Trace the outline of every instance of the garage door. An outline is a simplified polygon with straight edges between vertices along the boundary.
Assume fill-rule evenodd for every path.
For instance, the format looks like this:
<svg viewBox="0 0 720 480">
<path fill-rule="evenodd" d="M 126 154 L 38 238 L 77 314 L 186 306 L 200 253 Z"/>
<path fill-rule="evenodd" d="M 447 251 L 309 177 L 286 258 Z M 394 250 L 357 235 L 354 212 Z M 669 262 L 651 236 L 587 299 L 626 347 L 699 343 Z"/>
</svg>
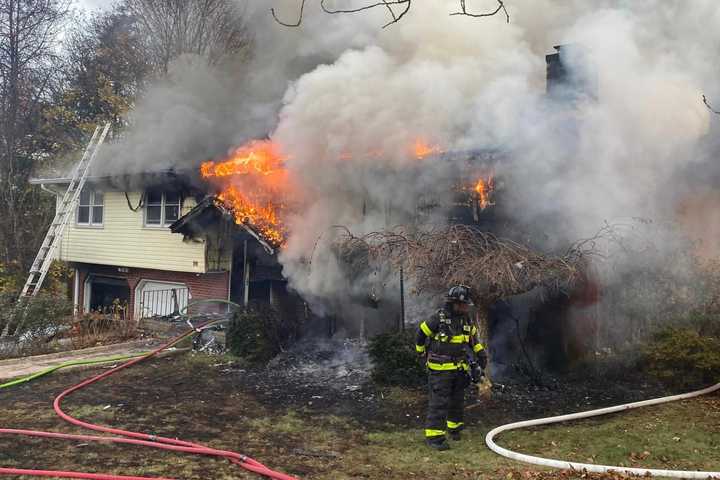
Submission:
<svg viewBox="0 0 720 480">
<path fill-rule="evenodd" d="M 162 317 L 174 315 L 182 311 L 187 307 L 190 296 L 189 291 L 186 285 L 182 283 L 177 283 L 163 282 L 148 280 L 142 280 L 136 289 L 136 310 L 138 318 Z"/>
<path fill-rule="evenodd" d="M 128 304 L 130 297 L 130 289 L 126 279 L 89 275 L 86 282 L 85 295 L 85 307 L 86 311 L 92 311 L 110 313 L 118 313 L 125 310 Z"/>
</svg>

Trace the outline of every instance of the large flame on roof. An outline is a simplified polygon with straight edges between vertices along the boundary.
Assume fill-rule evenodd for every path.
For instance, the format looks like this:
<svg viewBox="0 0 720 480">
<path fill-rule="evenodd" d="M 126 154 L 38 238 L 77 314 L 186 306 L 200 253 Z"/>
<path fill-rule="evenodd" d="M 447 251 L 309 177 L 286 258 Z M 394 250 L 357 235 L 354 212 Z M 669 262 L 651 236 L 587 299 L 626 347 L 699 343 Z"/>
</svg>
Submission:
<svg viewBox="0 0 720 480">
<path fill-rule="evenodd" d="M 267 241 L 275 246 L 281 246 L 285 241 L 287 231 L 283 222 L 284 202 L 288 192 L 288 175 L 284 164 L 287 158 L 282 154 L 278 145 L 268 140 L 254 140 L 233 150 L 223 160 L 203 162 L 200 169 L 203 178 L 210 179 L 219 187 L 220 191 L 216 198 L 233 212 L 236 223 L 246 225 L 254 229 Z"/>
<path fill-rule="evenodd" d="M 249 226 L 275 247 L 280 247 L 286 242 L 287 230 L 284 220 L 288 201 L 291 194 L 288 171 L 285 166 L 288 156 L 283 153 L 277 144 L 269 140 L 253 140 L 232 150 L 226 157 L 216 160 L 204 162 L 200 169 L 202 177 L 214 183 L 218 189 L 217 200 L 221 202 L 233 213 L 236 223 Z M 421 138 L 417 138 L 407 151 L 409 156 L 420 160 L 444 153 L 444 149 Z M 492 174 L 478 180 L 474 188 L 478 196 L 478 204 L 483 210 L 492 204 L 491 197 L 494 186 Z M 381 149 L 366 152 L 368 157 L 380 157 L 384 155 Z M 341 154 L 340 159 L 352 159 L 351 154 Z"/>
</svg>

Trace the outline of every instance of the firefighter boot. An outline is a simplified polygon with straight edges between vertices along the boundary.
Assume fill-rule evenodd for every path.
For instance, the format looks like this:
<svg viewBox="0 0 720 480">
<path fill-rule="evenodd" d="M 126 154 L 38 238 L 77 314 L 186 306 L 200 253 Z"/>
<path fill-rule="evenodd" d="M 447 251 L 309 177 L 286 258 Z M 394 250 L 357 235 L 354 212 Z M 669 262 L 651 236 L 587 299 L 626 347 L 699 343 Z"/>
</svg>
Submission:
<svg viewBox="0 0 720 480">
<path fill-rule="evenodd" d="M 459 430 L 449 431 L 449 436 L 450 440 L 455 441 L 460 441 L 461 439 L 461 431 Z"/>
<path fill-rule="evenodd" d="M 449 450 L 450 448 L 444 436 L 440 436 L 436 437 L 426 438 L 426 444 L 431 448 L 436 450 L 441 451 Z"/>
</svg>

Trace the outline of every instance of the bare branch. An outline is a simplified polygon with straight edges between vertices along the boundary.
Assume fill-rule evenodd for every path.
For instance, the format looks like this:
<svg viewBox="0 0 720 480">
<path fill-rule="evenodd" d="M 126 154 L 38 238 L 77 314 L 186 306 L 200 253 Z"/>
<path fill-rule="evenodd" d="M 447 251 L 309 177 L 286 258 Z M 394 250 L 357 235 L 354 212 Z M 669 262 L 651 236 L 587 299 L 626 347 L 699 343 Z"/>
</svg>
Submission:
<svg viewBox="0 0 720 480">
<path fill-rule="evenodd" d="M 713 113 L 719 115 L 720 115 L 720 111 L 715 110 L 710 104 L 705 95 L 702 95 L 702 98 L 703 102 L 708 109 Z"/>
<path fill-rule="evenodd" d="M 397 17 L 392 7 L 389 3 L 385 2 L 387 9 L 393 19 L 393 22 L 397 22 Z"/>
<path fill-rule="evenodd" d="M 352 9 L 330 9 L 325 4 L 325 0 L 321 0 L 321 7 L 324 12 L 330 14 L 341 14 L 356 13 L 373 9 L 377 7 L 386 7 L 391 14 L 392 20 L 385 24 L 382 28 L 385 28 L 397 22 L 408 13 L 412 5 L 412 0 L 383 0 L 379 2 Z M 402 5 L 406 8 L 399 14 L 396 14 L 392 8 L 393 5 Z"/>
<path fill-rule="evenodd" d="M 387 10 L 391 18 L 382 28 L 385 28 L 400 21 L 411 9 L 413 0 L 370 0 L 375 2 L 371 3 L 355 8 L 331 8 L 326 5 L 326 0 L 320 0 L 321 9 L 328 14 L 349 14 L 372 10 L 379 7 Z M 510 17 L 503 0 L 497 0 L 498 4 L 497 8 L 493 11 L 484 13 L 472 13 L 467 11 L 466 0 L 460 0 L 460 11 L 449 14 L 452 16 L 460 15 L 477 18 L 494 16 L 502 11 L 505 15 L 507 22 L 510 23 Z M 280 20 L 277 16 L 275 10 L 271 7 L 271 13 L 275 21 L 283 26 L 292 27 L 299 27 L 302 22 L 303 14 L 306 0 L 301 0 L 299 17 L 296 23 L 287 23 Z M 397 12 L 392 8 L 398 6 L 402 6 L 402 11 Z"/>
<path fill-rule="evenodd" d="M 493 16 L 497 14 L 502 10 L 505 14 L 507 23 L 510 23 L 510 17 L 508 12 L 504 4 L 503 0 L 497 0 L 499 6 L 493 11 L 484 13 L 476 14 L 471 13 L 467 12 L 466 4 L 466 0 L 459 0 L 460 4 L 460 11 L 458 12 L 452 13 L 449 15 L 454 16 L 459 15 L 472 17 L 476 18 Z"/>
<path fill-rule="evenodd" d="M 274 7 L 270 9 L 272 15 L 274 19 L 278 24 L 288 27 L 299 27 L 302 22 L 305 4 L 306 0 L 301 0 L 300 10 L 298 19 L 296 23 L 292 24 L 281 21 L 277 16 Z"/>
</svg>

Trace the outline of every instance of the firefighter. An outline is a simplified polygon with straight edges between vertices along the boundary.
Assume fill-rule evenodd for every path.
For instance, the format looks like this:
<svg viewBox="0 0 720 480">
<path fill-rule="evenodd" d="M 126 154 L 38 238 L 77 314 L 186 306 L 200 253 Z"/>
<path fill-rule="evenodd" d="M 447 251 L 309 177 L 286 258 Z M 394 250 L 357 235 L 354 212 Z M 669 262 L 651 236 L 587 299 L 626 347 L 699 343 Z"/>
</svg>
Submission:
<svg viewBox="0 0 720 480">
<path fill-rule="evenodd" d="M 447 294 L 445 306 L 439 310 L 428 320 L 421 323 L 417 332 L 416 350 L 426 364 L 428 371 L 429 398 L 425 434 L 427 446 L 442 451 L 450 448 L 446 440 L 446 432 L 452 440 L 460 440 L 460 433 L 463 428 L 464 398 L 465 389 L 471 382 L 480 383 L 487 361 L 487 356 L 483 346 L 478 339 L 478 329 L 469 319 L 468 312 L 471 305 L 470 288 L 464 285 L 452 286 Z"/>
</svg>

